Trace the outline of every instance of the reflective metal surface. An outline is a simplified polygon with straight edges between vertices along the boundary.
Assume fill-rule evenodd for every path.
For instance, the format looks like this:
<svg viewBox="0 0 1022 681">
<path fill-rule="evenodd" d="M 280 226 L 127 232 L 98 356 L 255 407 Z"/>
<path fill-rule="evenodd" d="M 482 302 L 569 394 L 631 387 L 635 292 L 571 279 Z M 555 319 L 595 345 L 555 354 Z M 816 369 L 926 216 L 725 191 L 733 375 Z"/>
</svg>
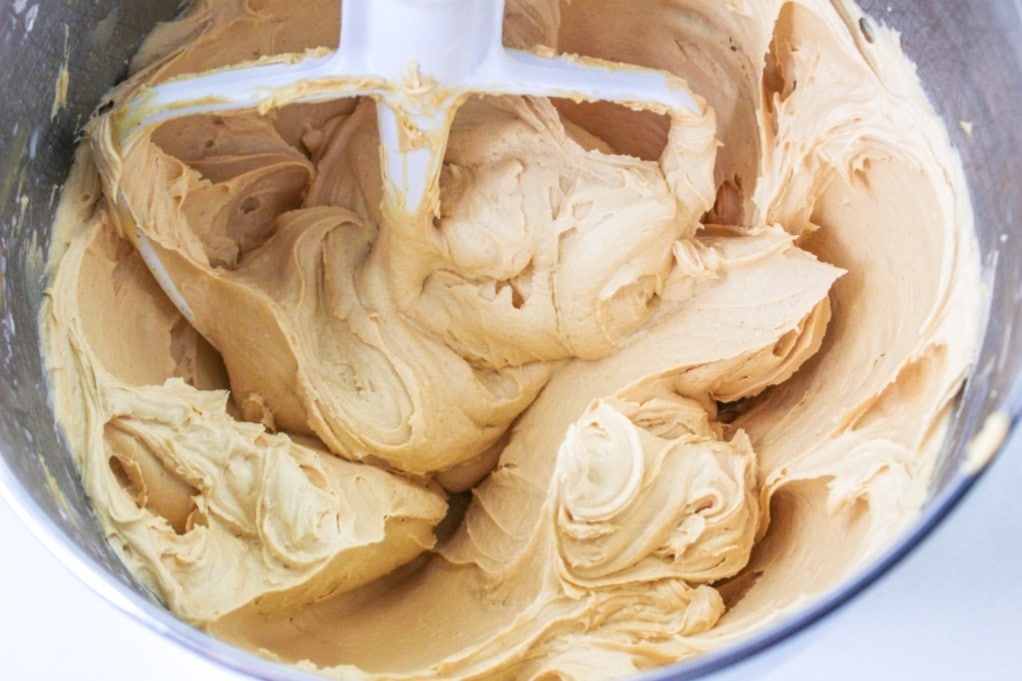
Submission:
<svg viewBox="0 0 1022 681">
<path fill-rule="evenodd" d="M 260 679 L 308 679 L 313 677 L 231 648 L 177 621 L 132 578 L 106 544 L 85 499 L 72 462 L 53 423 L 40 356 L 37 316 L 46 284 L 45 255 L 49 245 L 49 229 L 61 185 L 69 169 L 78 131 L 109 86 L 122 76 L 128 59 L 152 24 L 177 12 L 178 0 L 0 3 L 0 159 L 0 491 L 44 542 L 86 582 L 150 627 L 190 648 Z M 933 528 L 970 487 L 976 472 L 963 467 L 968 442 L 992 413 L 1007 414 L 1017 429 L 1022 399 L 1022 195 L 1015 183 L 1022 174 L 1022 51 L 1016 37 L 1022 33 L 1018 3 L 1001 0 L 867 0 L 861 3 L 872 16 L 901 30 L 904 43 L 960 151 L 970 181 L 991 304 L 989 328 L 979 360 L 964 389 L 925 513 L 902 541 L 861 576 L 799 616 L 737 647 L 652 674 L 648 679 L 686 679 L 706 675 L 784 641 L 838 606 L 877 578 Z M 66 68 L 69 87 L 65 104 L 59 95 L 62 70 Z"/>
</svg>

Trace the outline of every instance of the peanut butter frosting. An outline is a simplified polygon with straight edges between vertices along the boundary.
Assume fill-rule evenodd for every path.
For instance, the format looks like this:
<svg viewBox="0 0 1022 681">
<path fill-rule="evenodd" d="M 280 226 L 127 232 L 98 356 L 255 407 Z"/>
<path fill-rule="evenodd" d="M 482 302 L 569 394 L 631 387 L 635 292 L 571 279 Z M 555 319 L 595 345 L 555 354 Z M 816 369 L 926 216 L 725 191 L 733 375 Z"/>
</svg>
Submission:
<svg viewBox="0 0 1022 681">
<path fill-rule="evenodd" d="M 337 46 L 340 19 L 336 0 L 197 0 L 179 19 L 156 27 L 86 133 L 54 225 L 50 285 L 41 320 L 55 412 L 101 525 L 124 562 L 182 619 L 264 656 L 344 679 L 614 679 L 724 647 L 794 613 L 856 574 L 913 522 L 923 505 L 953 400 L 977 347 L 982 318 L 979 267 L 966 181 L 944 130 L 894 32 L 840 0 L 520 0 L 507 2 L 504 40 L 510 46 L 663 68 L 685 80 L 705 110 L 672 118 L 613 105 L 483 96 L 464 103 L 453 123 L 438 192 L 423 221 L 401 221 L 385 209 L 374 101 L 347 99 L 169 121 L 125 149 L 113 143 L 120 103 L 146 84 L 251 60 Z M 170 302 L 138 253 L 139 233 L 146 236 L 187 304 L 185 315 Z"/>
</svg>

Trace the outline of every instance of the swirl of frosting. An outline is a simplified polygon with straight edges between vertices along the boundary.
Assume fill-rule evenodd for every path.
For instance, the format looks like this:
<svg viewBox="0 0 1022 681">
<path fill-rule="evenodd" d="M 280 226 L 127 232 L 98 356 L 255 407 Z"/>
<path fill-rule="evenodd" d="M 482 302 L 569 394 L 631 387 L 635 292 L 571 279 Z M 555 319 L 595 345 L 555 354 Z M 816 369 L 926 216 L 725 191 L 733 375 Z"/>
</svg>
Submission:
<svg viewBox="0 0 1022 681">
<path fill-rule="evenodd" d="M 563 466 L 560 476 L 563 509 L 569 520 L 565 524 L 568 535 L 583 538 L 588 534 L 587 527 L 611 519 L 634 500 L 644 476 L 645 463 L 641 444 L 634 426 L 626 417 L 601 401 L 597 401 L 579 421 L 570 426 L 558 454 L 559 464 Z"/>
<path fill-rule="evenodd" d="M 693 584 L 708 583 L 734 575 L 747 563 L 758 527 L 759 509 L 754 453 L 747 437 L 740 431 L 728 442 L 700 404 L 688 398 L 668 394 L 637 402 L 624 397 L 597 400 L 569 429 L 558 454 L 557 474 L 559 487 L 557 527 L 565 580 L 580 586 L 597 587 L 669 578 L 682 579 Z"/>
</svg>

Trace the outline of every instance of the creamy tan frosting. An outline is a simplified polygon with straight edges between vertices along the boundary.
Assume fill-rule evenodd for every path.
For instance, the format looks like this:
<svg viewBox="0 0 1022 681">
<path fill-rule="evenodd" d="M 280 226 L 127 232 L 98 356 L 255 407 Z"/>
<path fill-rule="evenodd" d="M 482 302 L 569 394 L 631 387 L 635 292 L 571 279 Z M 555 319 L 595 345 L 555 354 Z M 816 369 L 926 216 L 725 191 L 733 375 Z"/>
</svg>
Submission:
<svg viewBox="0 0 1022 681">
<path fill-rule="evenodd" d="M 51 282 L 42 320 L 55 409 L 102 527 L 125 562 L 183 618 L 262 654 L 344 679 L 611 678 L 687 658 L 745 637 L 836 587 L 896 538 L 921 508 L 950 407 L 976 346 L 982 313 L 971 210 L 961 166 L 895 35 L 848 4 L 818 0 L 509 1 L 505 42 L 666 69 L 687 80 L 707 112 L 671 118 L 612 106 L 521 98 L 476 98 L 465 104 L 454 121 L 434 211 L 419 222 L 396 221 L 382 200 L 374 102 L 345 100 L 167 122 L 126 150 L 111 143 L 119 103 L 145 83 L 273 55 L 336 46 L 339 18 L 336 0 L 205 0 L 151 34 L 107 112 L 91 121 L 54 227 Z M 188 320 L 169 302 L 135 250 L 139 231 L 148 237 L 191 311 Z"/>
</svg>

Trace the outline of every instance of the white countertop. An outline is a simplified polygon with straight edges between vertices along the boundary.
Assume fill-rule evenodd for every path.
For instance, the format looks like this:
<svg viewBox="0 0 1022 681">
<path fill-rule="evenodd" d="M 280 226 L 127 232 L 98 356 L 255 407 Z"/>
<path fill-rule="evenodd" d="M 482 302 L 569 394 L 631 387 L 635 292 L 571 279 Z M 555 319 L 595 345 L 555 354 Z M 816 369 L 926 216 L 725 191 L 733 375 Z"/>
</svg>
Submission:
<svg viewBox="0 0 1022 681">
<path fill-rule="evenodd" d="M 771 671 L 754 676 L 751 670 L 739 669 L 714 677 L 713 681 L 812 679 L 835 681 L 869 679 L 909 679 L 991 681 L 1022 678 L 1022 437 L 1018 437 L 944 525 L 904 562 L 873 588 L 773 657 Z M 5 503 L 0 500 L 0 536 L 5 547 L 0 565 L 0 680 L 99 679 L 106 681 L 178 681 L 185 678 L 206 681 L 241 681 L 241 677 L 174 646 L 115 609 L 71 574 L 34 538 Z"/>
</svg>

